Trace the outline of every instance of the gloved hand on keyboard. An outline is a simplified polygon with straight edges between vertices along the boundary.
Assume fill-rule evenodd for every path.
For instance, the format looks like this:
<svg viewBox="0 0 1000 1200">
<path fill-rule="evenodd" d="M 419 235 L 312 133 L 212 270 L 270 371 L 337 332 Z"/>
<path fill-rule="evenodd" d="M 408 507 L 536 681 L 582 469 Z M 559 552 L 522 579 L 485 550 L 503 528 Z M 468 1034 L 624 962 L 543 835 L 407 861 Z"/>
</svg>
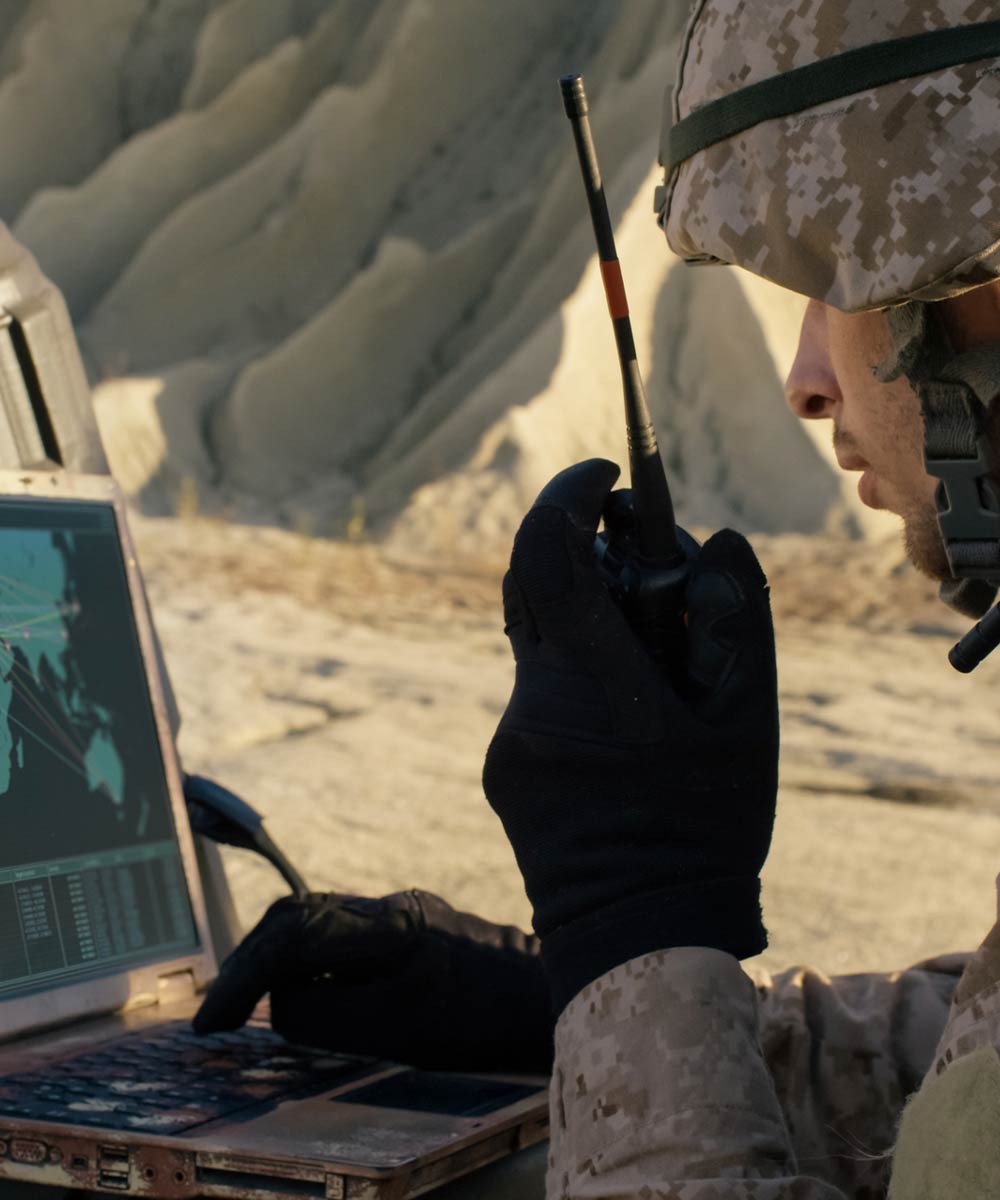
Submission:
<svg viewBox="0 0 1000 1200">
<path fill-rule="evenodd" d="M 222 966 L 192 1023 L 196 1033 L 209 1033 L 241 1027 L 263 995 L 270 993 L 272 1027 L 289 1041 L 339 1052 L 375 1056 L 426 1068 L 546 1073 L 551 1065 L 553 1019 L 536 937 L 452 909 L 443 899 L 422 891 L 408 891 L 377 899 L 319 893 L 277 901 Z"/>
</svg>

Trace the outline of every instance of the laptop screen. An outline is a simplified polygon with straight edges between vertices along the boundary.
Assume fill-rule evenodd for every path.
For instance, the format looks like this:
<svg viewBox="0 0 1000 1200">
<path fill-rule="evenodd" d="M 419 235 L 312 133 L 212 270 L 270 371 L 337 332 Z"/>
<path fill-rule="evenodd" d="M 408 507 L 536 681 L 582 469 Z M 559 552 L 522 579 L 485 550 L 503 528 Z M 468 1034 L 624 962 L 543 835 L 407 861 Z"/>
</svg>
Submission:
<svg viewBox="0 0 1000 1200">
<path fill-rule="evenodd" d="M 132 965 L 176 957 L 199 946 L 179 851 L 164 769 L 113 508 L 100 502 L 0 500 L 0 999 L 118 972 Z"/>
</svg>

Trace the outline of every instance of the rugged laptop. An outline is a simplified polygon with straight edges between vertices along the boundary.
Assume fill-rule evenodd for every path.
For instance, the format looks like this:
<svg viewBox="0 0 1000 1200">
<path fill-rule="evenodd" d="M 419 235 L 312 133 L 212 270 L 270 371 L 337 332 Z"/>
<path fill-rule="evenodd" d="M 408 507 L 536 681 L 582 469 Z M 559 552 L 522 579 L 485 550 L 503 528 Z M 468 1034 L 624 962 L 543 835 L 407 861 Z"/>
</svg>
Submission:
<svg viewBox="0 0 1000 1200">
<path fill-rule="evenodd" d="M 169 1196 L 375 1198 L 410 1198 L 546 1136 L 546 1096 L 542 1079 L 436 1073 L 289 1046 L 259 1018 L 242 1031 L 196 1039 L 188 1027 L 200 991 L 216 969 L 151 629 L 119 494 L 109 477 L 4 470 L 0 474 L 0 1177 L 100 1191 Z"/>
</svg>

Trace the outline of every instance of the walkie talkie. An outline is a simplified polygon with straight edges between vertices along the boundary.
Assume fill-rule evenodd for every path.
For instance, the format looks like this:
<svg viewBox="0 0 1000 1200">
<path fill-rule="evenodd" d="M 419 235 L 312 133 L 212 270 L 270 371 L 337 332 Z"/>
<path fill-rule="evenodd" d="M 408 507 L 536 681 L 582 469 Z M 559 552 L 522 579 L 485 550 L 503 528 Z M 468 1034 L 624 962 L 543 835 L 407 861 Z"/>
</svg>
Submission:
<svg viewBox="0 0 1000 1200">
<path fill-rule="evenodd" d="M 600 569 L 613 595 L 621 603 L 633 627 L 656 660 L 675 660 L 685 636 L 683 620 L 685 587 L 691 559 L 698 551 L 698 543 L 676 525 L 672 500 L 638 366 L 624 285 L 588 118 L 588 105 L 581 74 L 568 74 L 559 80 L 567 115 L 571 122 L 598 248 L 601 273 L 613 326 L 623 381 L 632 499 L 632 513 L 606 514 L 605 531 L 598 535 L 595 546 Z"/>
</svg>

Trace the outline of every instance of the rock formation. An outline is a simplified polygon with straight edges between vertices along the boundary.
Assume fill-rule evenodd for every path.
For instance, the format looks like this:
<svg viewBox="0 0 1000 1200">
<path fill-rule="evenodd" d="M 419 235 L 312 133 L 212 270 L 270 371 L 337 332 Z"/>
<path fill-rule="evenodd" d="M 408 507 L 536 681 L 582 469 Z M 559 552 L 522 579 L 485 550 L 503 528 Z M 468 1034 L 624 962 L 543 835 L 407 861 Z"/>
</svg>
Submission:
<svg viewBox="0 0 1000 1200">
<path fill-rule="evenodd" d="M 202 508 L 337 533 L 362 526 L 407 556 L 499 554 L 525 505 L 552 472 L 584 455 L 623 456 L 620 382 L 576 160 L 555 80 L 568 70 L 583 70 L 649 394 L 684 521 L 770 531 L 860 530 L 866 515 L 780 400 L 780 378 L 794 345 L 801 302 L 729 269 L 689 270 L 671 258 L 650 216 L 660 114 L 685 14 L 682 4 L 510 0 L 150 0 L 11 0 L 0 15 L 1 215 L 63 291 L 76 320 L 110 457 L 123 484 L 149 512 L 169 512 L 196 491 Z"/>
</svg>

